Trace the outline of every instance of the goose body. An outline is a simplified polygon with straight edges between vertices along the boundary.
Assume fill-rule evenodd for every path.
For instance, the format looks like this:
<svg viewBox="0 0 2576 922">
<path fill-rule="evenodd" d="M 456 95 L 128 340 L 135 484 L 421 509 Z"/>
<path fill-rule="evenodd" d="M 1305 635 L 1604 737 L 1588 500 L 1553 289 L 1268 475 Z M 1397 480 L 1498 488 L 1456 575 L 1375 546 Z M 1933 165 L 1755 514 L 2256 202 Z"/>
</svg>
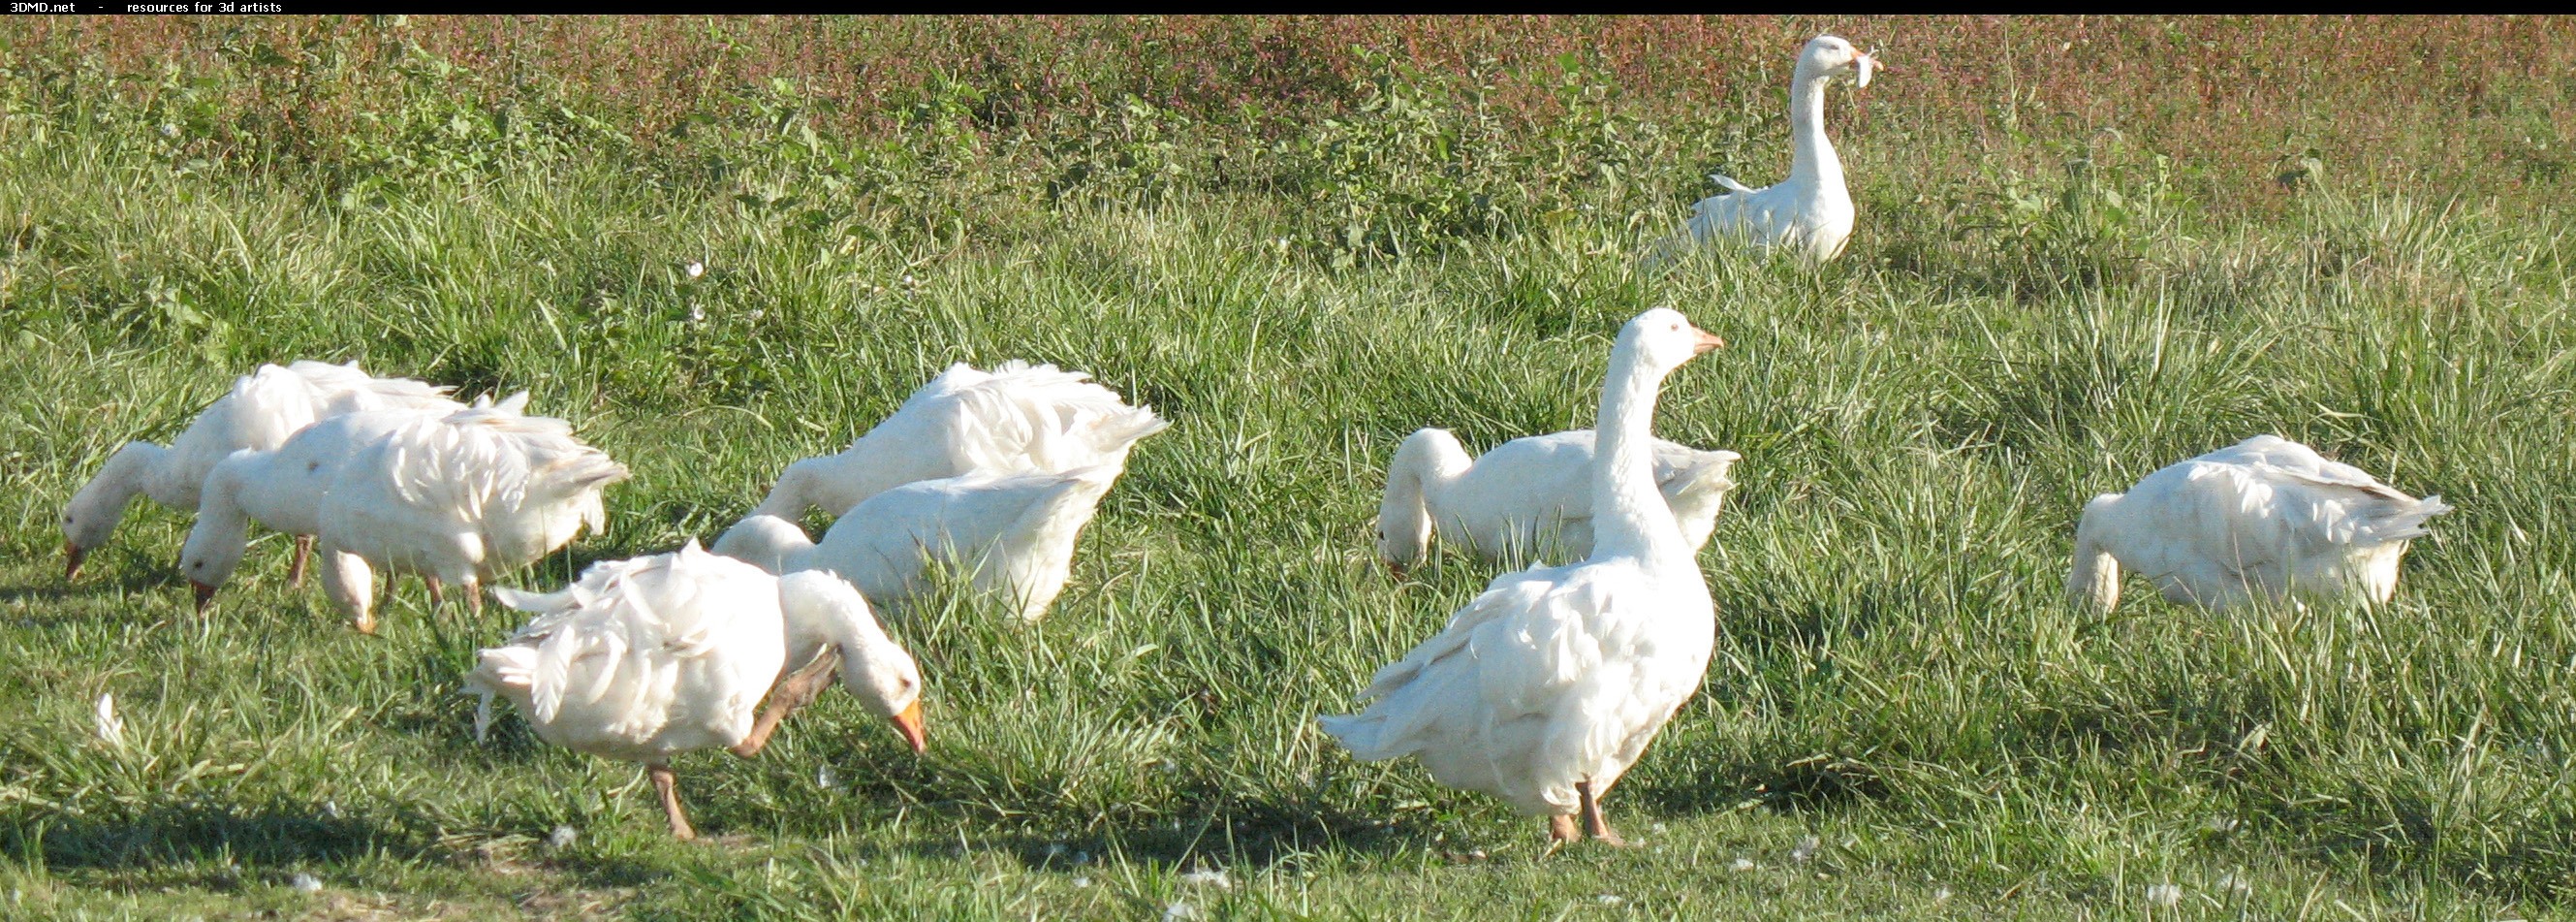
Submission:
<svg viewBox="0 0 2576 922">
<path fill-rule="evenodd" d="M 675 834 L 691 837 L 667 764 L 674 755 L 702 749 L 726 747 L 747 758 L 762 748 L 777 719 L 755 714 L 764 697 L 788 679 L 784 671 L 829 648 L 843 664 L 850 691 L 888 719 L 918 748 L 922 739 L 917 665 L 881 628 L 862 599 L 845 584 L 824 574 L 799 574 L 782 579 L 735 560 L 703 552 L 692 542 L 677 552 L 593 564 L 569 588 L 545 595 L 495 588 L 500 602 L 535 616 L 502 646 L 481 650 L 464 690 L 482 697 L 476 728 L 479 739 L 489 725 L 492 698 L 507 699 L 541 740 L 588 754 L 646 764 L 652 770 Z"/>
<path fill-rule="evenodd" d="M 1398 574 L 1424 558 L 1435 535 L 1492 562 L 1536 553 L 1561 559 L 1589 553 L 1593 543 L 1591 478 L 1597 435 L 1591 430 L 1574 430 L 1511 440 L 1473 459 L 1447 430 L 1428 428 L 1413 433 L 1397 449 L 1387 471 L 1378 527 L 1381 557 Z M 1731 451 L 1702 451 L 1659 439 L 1652 441 L 1654 483 L 1694 553 L 1706 543 L 1727 492 L 1735 485 L 1728 474 L 1740 455 Z"/>
<path fill-rule="evenodd" d="M 1842 164 L 1823 127 L 1825 88 L 1833 78 L 1844 77 L 1865 88 L 1877 64 L 1874 58 L 1835 36 L 1818 36 L 1803 48 L 1793 74 L 1790 114 L 1794 152 L 1789 177 L 1769 187 L 1752 189 L 1726 176 L 1710 177 L 1726 191 L 1696 203 L 1684 229 L 1689 245 L 1724 239 L 1736 240 L 1759 249 L 1792 253 L 1810 261 L 1829 260 L 1840 253 L 1854 226 L 1856 211 L 1846 186 Z"/>
<path fill-rule="evenodd" d="M 2123 569 L 2147 576 L 2169 600 L 2224 610 L 2257 599 L 2303 598 L 2324 602 L 2385 602 L 2392 596 L 2402 556 L 2430 518 L 2452 510 L 2436 496 L 2416 500 L 2357 468 L 2325 459 L 2305 445 L 2266 434 L 2154 471 L 2125 493 L 2100 495 L 2087 505 L 2077 531 L 2075 561 L 2068 582 L 2069 597 L 2107 612 L 2117 605 Z"/>
<path fill-rule="evenodd" d="M 928 578 L 932 564 L 966 576 L 975 590 L 1001 593 L 1015 603 L 1024 620 L 1042 617 L 1067 582 L 1077 538 L 1120 471 L 1112 465 L 1095 465 L 1058 473 L 1014 474 L 981 473 L 909 483 L 879 493 L 845 511 L 817 544 L 794 524 L 774 516 L 754 514 L 727 531 L 714 546 L 715 552 L 739 557 L 772 572 L 819 570 L 838 574 L 879 605 L 893 605 L 932 588 Z"/>
<path fill-rule="evenodd" d="M 1097 465 L 1121 465 L 1134 442 L 1167 426 L 1149 407 L 1131 406 L 1084 374 L 1010 360 L 985 373 L 960 362 L 910 395 L 898 410 L 838 454 L 794 462 L 751 514 L 795 520 L 817 506 L 836 515 L 889 488 L 907 483 L 976 473 L 1055 473 Z"/>
<path fill-rule="evenodd" d="M 1454 615 L 1446 628 L 1376 675 L 1359 697 L 1369 705 L 1358 714 L 1319 718 L 1322 726 L 1362 761 L 1416 756 L 1442 784 L 1489 793 L 1522 810 L 1547 817 L 1553 838 L 1619 840 L 1600 809 L 1600 801 L 1697 687 L 1713 647 L 1715 619 L 1708 588 L 1677 522 L 1653 486 L 1651 420 L 1657 391 L 1666 373 L 1721 342 L 1665 308 L 1632 319 L 1614 346 L 1601 407 L 1592 479 L 1595 539 L 1589 556 L 1578 564 L 1506 574 Z"/>
<path fill-rule="evenodd" d="M 247 542 L 249 524 L 254 521 L 307 542 L 320 531 L 323 499 L 349 462 L 369 446 L 397 429 L 463 409 L 462 407 L 355 411 L 328 417 L 301 429 L 274 450 L 243 449 L 217 463 L 205 478 L 196 519 L 181 553 L 180 570 L 196 590 L 199 607 L 205 606 L 238 566 Z M 499 410 L 516 414 L 525 403 L 524 392 L 500 403 Z"/>
<path fill-rule="evenodd" d="M 272 450 L 313 421 L 342 413 L 405 408 L 462 408 L 446 397 L 447 389 L 415 380 L 371 377 L 354 362 L 343 365 L 299 360 L 288 366 L 265 365 L 236 379 L 231 389 L 201 412 L 186 430 L 166 447 L 142 441 L 129 442 L 117 451 L 68 504 L 63 519 L 67 576 L 76 576 L 87 553 L 109 540 L 131 499 L 138 494 L 169 508 L 194 510 L 200 504 L 202 483 L 215 465 L 239 449 Z"/>
<path fill-rule="evenodd" d="M 325 554 L 326 588 L 361 630 L 374 630 L 369 601 L 374 568 L 416 573 L 433 586 L 459 585 L 478 606 L 480 585 L 494 576 L 525 565 L 571 541 L 586 526 L 596 530 L 606 524 L 600 491 L 630 476 L 628 469 L 574 438 L 564 420 L 522 415 L 507 407 L 477 407 L 440 417 L 419 419 L 393 429 L 352 456 L 325 492 L 318 522 L 318 544 Z"/>
</svg>

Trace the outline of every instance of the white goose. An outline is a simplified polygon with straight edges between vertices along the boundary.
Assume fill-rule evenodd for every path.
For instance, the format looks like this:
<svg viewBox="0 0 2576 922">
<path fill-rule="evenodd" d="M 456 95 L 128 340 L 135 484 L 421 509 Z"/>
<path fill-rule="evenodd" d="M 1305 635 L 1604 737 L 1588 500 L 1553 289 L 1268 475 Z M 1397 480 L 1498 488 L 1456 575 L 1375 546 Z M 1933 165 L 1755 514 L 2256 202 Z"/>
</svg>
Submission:
<svg viewBox="0 0 2576 922">
<path fill-rule="evenodd" d="M 646 764 L 676 838 L 695 837 L 679 801 L 669 759 L 683 752 L 722 746 L 747 759 L 759 753 L 782 717 L 820 691 L 840 663 L 846 690 L 893 724 L 917 753 L 925 748 L 919 669 L 910 655 L 884 632 L 859 594 L 839 580 L 818 572 L 776 578 L 738 561 L 702 552 L 693 541 L 677 552 L 592 564 L 575 584 L 547 596 L 495 587 L 501 603 L 536 616 L 503 646 L 481 650 L 464 689 L 483 698 L 475 720 L 478 740 L 489 726 L 492 697 L 507 698 L 541 739 L 576 751 Z M 812 663 L 792 676 L 781 676 L 787 664 Z M 765 693 L 771 705 L 754 717 Z"/>
<path fill-rule="evenodd" d="M 896 411 L 840 453 L 789 464 L 770 493 L 750 514 L 796 519 L 817 506 L 835 515 L 886 489 L 906 483 L 974 473 L 1055 473 L 1093 465 L 1121 465 L 1134 442 L 1167 426 L 1149 407 L 1128 406 L 1116 393 L 1087 380 L 1087 374 L 1009 360 L 987 374 L 960 362 L 916 391 Z"/>
<path fill-rule="evenodd" d="M 1697 202 L 1684 231 L 1690 245 L 1722 238 L 1739 239 L 1761 249 L 1779 248 L 1818 263 L 1839 255 L 1852 229 L 1856 213 L 1845 184 L 1842 165 L 1823 128 L 1825 87 L 1835 77 L 1848 77 L 1858 87 L 1867 87 L 1878 61 L 1837 36 L 1825 35 L 1813 39 L 1803 47 L 1793 74 L 1790 111 L 1793 153 L 1789 178 L 1763 189 L 1751 189 L 1724 175 L 1710 177 L 1728 191 Z"/>
<path fill-rule="evenodd" d="M 230 391 L 207 407 L 169 447 L 134 440 L 121 447 L 71 500 L 63 516 L 67 579 L 77 578 L 88 551 L 104 544 L 116 529 L 130 500 L 139 493 L 171 509 L 195 509 L 199 504 L 201 483 L 213 467 L 237 449 L 273 450 L 294 433 L 318 419 L 345 412 L 401 408 L 462 407 L 446 398 L 447 389 L 415 380 L 371 377 L 354 362 L 343 365 L 298 360 L 285 368 L 268 364 L 236 379 Z M 299 541 L 292 570 L 300 580 L 310 543 Z"/>
<path fill-rule="evenodd" d="M 1596 437 L 1592 430 L 1574 430 L 1511 440 L 1478 457 L 1470 457 L 1451 432 L 1425 427 L 1401 442 L 1389 465 L 1378 524 L 1380 557 L 1399 576 L 1427 555 L 1434 535 L 1465 546 L 1488 562 L 1539 552 L 1589 554 L 1593 542 L 1591 480 Z M 1652 441 L 1654 482 L 1694 553 L 1707 542 L 1726 493 L 1735 486 L 1728 473 L 1741 455 L 1731 451 L 1702 451 L 1659 439 Z"/>
<path fill-rule="evenodd" d="M 893 605 L 930 588 L 926 578 L 933 562 L 967 576 L 974 590 L 1001 593 L 1016 604 L 1023 620 L 1042 618 L 1066 583 L 1077 538 L 1121 470 L 1105 463 L 1058 473 L 1022 474 L 981 473 L 910 483 L 879 493 L 845 511 L 818 545 L 793 523 L 774 516 L 753 514 L 729 529 L 714 545 L 714 552 L 749 561 L 771 572 L 822 570 L 838 574 L 879 605 Z"/>
<path fill-rule="evenodd" d="M 1527 812 L 1548 817 L 1551 837 L 1562 842 L 1590 836 L 1623 845 L 1600 808 L 1600 801 L 1701 681 L 1714 642 L 1715 620 L 1709 590 L 1675 518 L 1653 486 L 1651 420 L 1661 382 L 1671 370 L 1723 341 L 1692 326 L 1679 312 L 1659 308 L 1643 313 L 1624 326 L 1613 349 L 1600 406 L 1593 483 L 1595 545 L 1583 563 L 1507 574 L 1454 615 L 1443 631 L 1379 672 L 1360 698 L 1374 701 L 1358 715 L 1320 717 L 1321 725 L 1364 761 L 1416 755 L 1442 784 L 1490 793 Z"/>
<path fill-rule="evenodd" d="M 427 582 L 435 604 L 444 585 L 461 585 L 471 606 L 480 609 L 480 585 L 497 574 L 523 566 L 571 541 L 585 527 L 605 527 L 601 490 L 630 476 L 628 469 L 571 436 L 569 424 L 558 419 L 522 415 L 501 407 L 477 407 L 439 418 L 420 419 L 384 434 L 351 457 L 323 495 L 317 543 L 324 556 L 325 588 L 359 630 L 372 633 L 376 625 L 370 606 L 374 567 L 416 573 Z"/>
<path fill-rule="evenodd" d="M 2308 447 L 2276 436 L 2264 435 L 2151 472 L 2125 494 L 2104 494 L 2088 502 L 2079 525 L 2067 590 L 2071 599 L 2109 613 L 2119 600 L 2123 567 L 2149 577 L 2169 600 L 2223 610 L 2253 600 L 2297 596 L 2321 602 L 2386 602 L 2393 594 L 2400 562 L 2412 539 L 2426 535 L 2426 520 L 2453 510 L 2436 496 L 2416 500 L 2355 467 L 2327 460 Z"/>
<path fill-rule="evenodd" d="M 450 403 L 451 408 L 399 409 L 344 413 L 321 420 L 297 432 L 274 450 L 243 449 L 222 460 L 208 473 L 203 484 L 197 518 L 182 549 L 179 568 L 194 590 L 197 609 L 203 611 L 236 569 L 246 548 L 249 525 L 253 520 L 273 530 L 295 536 L 299 545 L 308 547 L 319 532 L 323 499 L 349 462 L 370 445 L 399 428 L 465 409 Z M 529 396 L 523 391 L 495 405 L 479 397 L 476 407 L 492 407 L 503 413 L 520 414 Z"/>
</svg>

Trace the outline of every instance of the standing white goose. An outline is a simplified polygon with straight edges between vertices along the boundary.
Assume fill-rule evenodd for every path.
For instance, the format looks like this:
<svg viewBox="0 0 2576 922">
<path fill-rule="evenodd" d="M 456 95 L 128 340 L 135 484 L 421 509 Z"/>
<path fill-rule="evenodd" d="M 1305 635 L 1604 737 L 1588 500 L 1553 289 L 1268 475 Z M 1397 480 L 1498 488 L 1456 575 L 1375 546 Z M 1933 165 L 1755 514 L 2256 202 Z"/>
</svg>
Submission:
<svg viewBox="0 0 2576 922">
<path fill-rule="evenodd" d="M 2308 447 L 2276 436 L 2264 435 L 2151 472 L 2125 494 L 2104 494 L 2088 502 L 2079 525 L 2067 590 L 2071 599 L 2109 613 L 2119 602 L 2123 567 L 2146 575 L 2170 601 L 2224 610 L 2253 600 L 2296 596 L 2321 602 L 2385 602 L 2392 596 L 2402 556 L 2430 518 L 2453 510 L 2436 496 L 2416 500 L 2355 467 L 2327 460 Z"/>
<path fill-rule="evenodd" d="M 1826 134 L 1823 122 L 1825 87 L 1835 77 L 1848 77 L 1858 87 L 1866 87 L 1878 63 L 1872 55 L 1857 51 L 1847 40 L 1826 34 L 1809 41 L 1803 48 L 1793 73 L 1790 110 L 1793 150 L 1789 177 L 1773 186 L 1753 190 L 1726 176 L 1710 177 L 1728 191 L 1697 202 L 1684 231 L 1690 245 L 1723 238 L 1737 239 L 1766 250 L 1777 248 L 1817 263 L 1837 256 L 1847 241 L 1855 220 L 1855 209 L 1846 187 L 1842 164 Z"/>
<path fill-rule="evenodd" d="M 220 461 L 206 476 L 195 522 L 181 551 L 180 571 L 193 587 L 197 609 L 203 611 L 236 569 L 246 548 L 249 524 L 253 521 L 295 537 L 299 544 L 309 546 L 319 532 L 323 499 L 349 462 L 370 445 L 399 428 L 464 409 L 451 403 L 449 408 L 379 410 L 338 414 L 307 426 L 274 450 L 243 449 Z M 519 414 L 529 396 L 523 391 L 499 403 L 497 411 Z M 487 398 L 478 398 L 477 407 L 493 407 Z"/>
<path fill-rule="evenodd" d="M 882 491 L 905 483 L 974 473 L 1055 473 L 1093 465 L 1121 465 L 1134 442 L 1167 426 L 1150 408 L 1126 405 L 1115 392 L 1087 380 L 1087 374 L 1009 360 L 988 373 L 959 362 L 912 394 L 897 411 L 836 455 L 808 459 L 789 464 L 770 493 L 750 514 L 796 519 L 815 507 L 837 514 Z"/>
<path fill-rule="evenodd" d="M 1714 642 L 1714 609 L 1704 577 L 1670 510 L 1653 486 L 1651 420 L 1661 382 L 1674 368 L 1723 342 L 1690 324 L 1679 312 L 1659 308 L 1642 313 L 1623 328 L 1612 351 L 1600 406 L 1593 482 L 1594 544 L 1590 557 L 1579 564 L 1507 574 L 1454 615 L 1443 631 L 1379 672 L 1360 698 L 1374 701 L 1358 715 L 1320 717 L 1321 725 L 1364 761 L 1416 755 L 1440 783 L 1490 793 L 1526 812 L 1547 817 L 1554 840 L 1594 839 L 1624 844 L 1607 823 L 1600 801 L 1700 683 Z"/>
<path fill-rule="evenodd" d="M 1593 544 L 1591 472 L 1597 438 L 1592 430 L 1574 430 L 1511 440 L 1478 457 L 1470 457 L 1451 432 L 1425 427 L 1402 441 L 1389 464 L 1377 528 L 1382 560 L 1399 576 L 1428 554 L 1434 534 L 1451 543 L 1463 543 L 1480 558 L 1493 561 L 1539 552 L 1588 555 Z M 1655 485 L 1677 520 L 1685 542 L 1695 553 L 1709 538 L 1726 493 L 1736 486 L 1728 474 L 1740 455 L 1729 450 L 1702 451 L 1659 439 L 1652 441 Z"/>
<path fill-rule="evenodd" d="M 605 527 L 601 490 L 630 476 L 628 469 L 571 436 L 569 424 L 558 419 L 520 415 L 507 407 L 477 407 L 442 417 L 414 421 L 381 436 L 349 460 L 323 495 L 317 545 L 323 553 L 326 589 L 359 630 L 372 633 L 376 624 L 370 607 L 374 567 L 416 573 L 428 583 L 434 603 L 446 584 L 463 587 L 470 605 L 480 608 L 479 586 L 493 576 L 527 564 L 571 541 L 585 527 Z"/>
<path fill-rule="evenodd" d="M 822 570 L 840 575 L 878 605 L 893 605 L 930 588 L 926 579 L 931 563 L 968 576 L 973 589 L 1004 594 L 1016 604 L 1021 618 L 1033 621 L 1043 616 L 1068 579 L 1076 540 L 1121 469 L 1112 465 L 1096 465 L 1058 473 L 1014 474 L 979 473 L 910 483 L 879 493 L 845 511 L 818 545 L 793 523 L 770 515 L 749 515 L 718 539 L 714 552 L 749 561 L 771 572 Z"/>
<path fill-rule="evenodd" d="M 371 377 L 354 362 L 342 365 L 300 360 L 286 367 L 266 365 L 236 379 L 229 393 L 209 405 L 169 447 L 134 440 L 121 447 L 68 503 L 63 519 L 67 579 L 77 578 L 88 551 L 104 544 L 116 529 L 130 500 L 139 493 L 171 509 L 196 509 L 203 480 L 217 463 L 239 449 L 271 450 L 315 420 L 340 413 L 397 408 L 461 407 L 445 397 L 447 390 L 415 380 Z M 310 542 L 298 542 L 294 570 L 300 579 Z"/>
<path fill-rule="evenodd" d="M 503 646 L 481 650 L 464 690 L 482 697 L 475 727 L 479 739 L 489 726 L 492 697 L 507 698 L 541 739 L 583 753 L 646 764 L 676 838 L 691 839 L 695 834 L 680 804 L 669 759 L 680 753 L 719 746 L 747 759 L 760 752 L 781 718 L 828 684 L 832 666 L 841 665 L 846 690 L 893 724 L 917 753 L 925 747 L 919 668 L 909 654 L 883 631 L 863 599 L 846 584 L 824 573 L 800 573 L 779 579 L 738 561 L 702 552 L 693 541 L 677 552 L 592 564 L 575 584 L 547 596 L 495 587 L 501 603 L 536 616 Z M 784 677 L 785 666 L 810 661 L 813 665 Z M 754 715 L 765 693 L 771 706 Z"/>
</svg>

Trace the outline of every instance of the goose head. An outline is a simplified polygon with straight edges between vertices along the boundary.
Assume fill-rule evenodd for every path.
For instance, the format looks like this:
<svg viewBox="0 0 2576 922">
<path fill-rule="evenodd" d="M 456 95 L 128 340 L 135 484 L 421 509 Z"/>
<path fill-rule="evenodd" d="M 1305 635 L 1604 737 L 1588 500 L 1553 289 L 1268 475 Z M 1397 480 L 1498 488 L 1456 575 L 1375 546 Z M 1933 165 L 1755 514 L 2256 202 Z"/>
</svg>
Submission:
<svg viewBox="0 0 2576 922">
<path fill-rule="evenodd" d="M 1623 327 L 1615 348 L 1627 350 L 1639 363 L 1659 376 L 1676 368 L 1698 355 L 1725 345 L 1723 339 L 1697 327 L 1678 311 L 1667 308 L 1654 308 L 1640 314 Z"/>
<path fill-rule="evenodd" d="M 902 646 L 885 633 L 862 595 L 841 578 L 826 571 L 799 571 L 779 578 L 779 587 L 790 638 L 808 638 L 828 643 L 842 658 L 840 669 L 845 689 L 872 712 L 889 721 L 916 753 L 926 751 L 926 735 L 920 699 L 923 684 L 918 664 Z M 812 646 L 797 645 L 789 651 L 792 659 L 801 659 Z"/>
<path fill-rule="evenodd" d="M 119 523 L 125 507 L 135 493 L 142 491 L 144 478 L 165 452 L 161 447 L 134 441 L 112 455 L 96 476 L 75 494 L 62 515 L 66 579 L 77 579 L 88 552 L 106 542 Z"/>
<path fill-rule="evenodd" d="M 63 550 L 66 580 L 77 579 L 83 569 L 86 557 L 90 549 L 104 543 L 107 529 L 99 527 L 96 523 L 106 520 L 104 516 L 93 514 L 85 516 L 84 511 L 76 506 L 64 514 L 62 525 L 65 536 Z"/>
<path fill-rule="evenodd" d="M 1872 54 L 1860 51 L 1848 41 L 1837 36 L 1823 35 L 1812 40 L 1804 46 L 1796 68 L 1798 77 L 1802 79 L 1827 79 L 1839 77 L 1850 79 L 1857 88 L 1865 88 L 1869 84 L 1873 71 L 1880 66 Z"/>
<path fill-rule="evenodd" d="M 191 585 L 197 610 L 202 612 L 210 605 L 219 588 L 225 584 L 244 556 L 246 545 L 238 534 L 226 535 L 224 529 L 206 527 L 203 522 L 192 529 L 183 547 L 179 565 L 180 572 Z"/>
</svg>

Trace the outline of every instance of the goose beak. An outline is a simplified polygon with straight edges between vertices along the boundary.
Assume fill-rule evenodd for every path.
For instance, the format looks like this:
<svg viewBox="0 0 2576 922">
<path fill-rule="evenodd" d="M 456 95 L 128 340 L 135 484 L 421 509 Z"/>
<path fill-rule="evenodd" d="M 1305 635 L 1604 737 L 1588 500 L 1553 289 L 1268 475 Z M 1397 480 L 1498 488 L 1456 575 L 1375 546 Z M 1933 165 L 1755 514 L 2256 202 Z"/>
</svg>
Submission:
<svg viewBox="0 0 2576 922">
<path fill-rule="evenodd" d="M 209 608 L 217 592 L 217 587 L 200 582 L 191 580 L 190 584 L 193 590 L 196 612 L 202 614 Z"/>
<path fill-rule="evenodd" d="M 86 556 L 86 549 L 67 541 L 62 549 L 66 560 L 65 575 L 66 581 L 74 580 L 78 578 Z"/>
<path fill-rule="evenodd" d="M 1693 326 L 1692 331 L 1695 338 L 1695 345 L 1694 354 L 1703 354 L 1726 345 L 1725 341 L 1721 337 Z"/>
<path fill-rule="evenodd" d="M 926 753 L 926 735 L 920 702 L 916 700 L 902 712 L 890 718 L 899 733 L 917 754 Z"/>
</svg>

